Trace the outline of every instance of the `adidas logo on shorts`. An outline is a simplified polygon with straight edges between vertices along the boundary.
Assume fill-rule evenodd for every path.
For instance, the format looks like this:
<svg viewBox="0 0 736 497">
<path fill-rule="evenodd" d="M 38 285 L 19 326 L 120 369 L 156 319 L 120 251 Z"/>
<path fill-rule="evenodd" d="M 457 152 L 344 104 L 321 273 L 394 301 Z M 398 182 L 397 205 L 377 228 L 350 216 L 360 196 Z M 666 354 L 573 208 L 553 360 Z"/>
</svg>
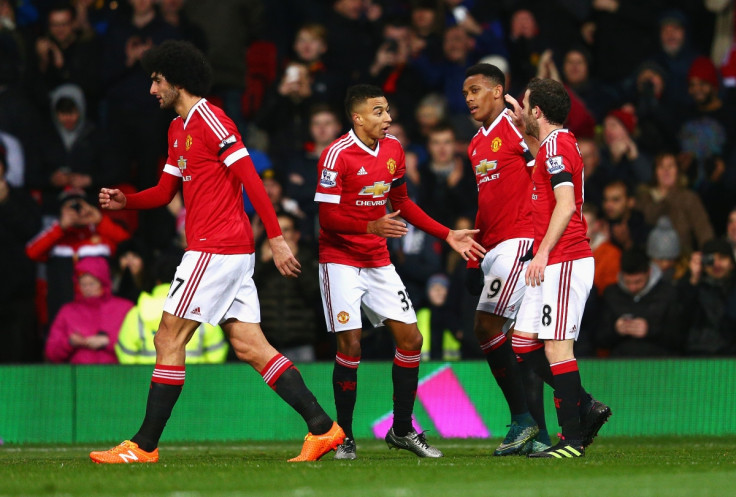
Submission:
<svg viewBox="0 0 736 497">
<path fill-rule="evenodd" d="M 195 307 L 191 312 L 191 314 L 199 316 L 201 316 L 201 312 L 200 307 Z"/>
</svg>

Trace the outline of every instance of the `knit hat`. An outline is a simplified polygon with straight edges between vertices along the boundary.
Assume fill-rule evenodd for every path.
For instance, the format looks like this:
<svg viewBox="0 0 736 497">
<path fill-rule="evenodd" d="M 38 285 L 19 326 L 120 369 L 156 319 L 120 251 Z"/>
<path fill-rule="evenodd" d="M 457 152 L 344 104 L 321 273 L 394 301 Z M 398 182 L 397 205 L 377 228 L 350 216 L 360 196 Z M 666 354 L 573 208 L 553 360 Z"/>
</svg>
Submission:
<svg viewBox="0 0 736 497">
<path fill-rule="evenodd" d="M 688 79 L 697 78 L 708 83 L 716 89 L 719 87 L 719 79 L 718 72 L 712 61 L 707 56 L 699 56 L 692 63 L 688 72 Z"/>
<path fill-rule="evenodd" d="M 613 117 L 619 120 L 627 130 L 629 134 L 633 134 L 637 123 L 637 118 L 635 114 L 622 108 L 620 109 L 616 109 L 609 112 L 606 117 Z"/>
<path fill-rule="evenodd" d="M 427 284 L 427 289 L 431 288 L 434 284 L 440 284 L 449 289 L 449 283 L 450 285 L 449 279 L 447 275 L 440 273 L 438 273 L 433 275 L 428 279 Z"/>
<path fill-rule="evenodd" d="M 500 55 L 488 55 L 479 60 L 479 63 L 482 63 L 494 65 L 506 75 L 509 73 L 510 66 L 508 60 L 504 57 Z"/>
<path fill-rule="evenodd" d="M 679 237 L 677 233 L 674 229 L 670 218 L 666 216 L 661 216 L 657 221 L 655 226 L 648 236 L 647 241 L 647 254 L 651 259 L 668 260 L 673 260 L 678 258 L 680 254 L 680 246 Z"/>
</svg>

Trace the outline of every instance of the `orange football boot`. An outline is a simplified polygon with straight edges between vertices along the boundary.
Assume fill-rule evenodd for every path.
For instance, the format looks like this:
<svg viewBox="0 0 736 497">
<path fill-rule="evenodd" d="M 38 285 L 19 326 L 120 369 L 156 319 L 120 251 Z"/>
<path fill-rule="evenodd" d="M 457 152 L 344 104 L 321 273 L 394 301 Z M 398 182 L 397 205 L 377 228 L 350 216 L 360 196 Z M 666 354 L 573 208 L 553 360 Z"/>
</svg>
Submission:
<svg viewBox="0 0 736 497">
<path fill-rule="evenodd" d="M 316 435 L 309 433 L 305 436 L 304 443 L 300 455 L 289 460 L 289 462 L 317 461 L 324 455 L 334 449 L 344 441 L 345 434 L 341 427 L 334 421 L 331 429 L 324 434 Z"/>
<path fill-rule="evenodd" d="M 157 448 L 151 452 L 147 452 L 139 448 L 137 444 L 131 441 L 125 440 L 121 444 L 106 451 L 94 451 L 90 453 L 90 458 L 97 463 L 115 464 L 128 463 L 153 463 L 157 462 L 159 457 Z"/>
</svg>

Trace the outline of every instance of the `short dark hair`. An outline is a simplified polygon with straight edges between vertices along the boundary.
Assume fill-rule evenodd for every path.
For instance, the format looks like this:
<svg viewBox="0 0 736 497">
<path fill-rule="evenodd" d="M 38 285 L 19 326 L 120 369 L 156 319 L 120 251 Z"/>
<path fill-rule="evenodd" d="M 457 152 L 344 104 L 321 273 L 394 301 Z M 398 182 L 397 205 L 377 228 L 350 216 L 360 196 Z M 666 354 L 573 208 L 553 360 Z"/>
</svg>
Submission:
<svg viewBox="0 0 736 497">
<path fill-rule="evenodd" d="M 178 40 L 167 40 L 145 52 L 142 59 L 142 66 L 149 76 L 154 73 L 162 75 L 171 85 L 181 87 L 194 96 L 204 96 L 209 93 L 212 77 L 212 69 L 207 59 L 202 52 L 189 42 Z"/>
<path fill-rule="evenodd" d="M 527 87 L 530 92 L 529 97 L 529 103 L 532 108 L 538 106 L 550 124 L 558 125 L 562 125 L 566 119 L 570 110 L 571 103 L 570 98 L 565 88 L 561 83 L 551 79 L 532 78 Z"/>
<path fill-rule="evenodd" d="M 621 179 L 615 179 L 608 182 L 604 185 L 604 191 L 609 188 L 620 187 L 624 189 L 625 194 L 627 198 L 631 198 L 635 195 L 634 188 L 627 182 Z"/>
<path fill-rule="evenodd" d="M 355 108 L 370 98 L 384 97 L 385 95 L 382 89 L 376 86 L 368 84 L 357 84 L 348 88 L 345 100 L 345 110 L 348 118 L 352 123 L 352 114 Z"/>
<path fill-rule="evenodd" d="M 472 76 L 481 75 L 487 78 L 495 85 L 501 85 L 505 92 L 505 74 L 497 66 L 486 63 L 478 63 L 468 68 L 465 73 L 465 77 L 466 79 Z"/>
<path fill-rule="evenodd" d="M 301 220 L 297 216 L 290 212 L 281 210 L 277 212 L 277 218 L 281 217 L 288 219 L 292 222 L 293 227 L 295 231 L 299 231 L 301 228 Z"/>
<path fill-rule="evenodd" d="M 309 114 L 310 118 L 317 114 L 324 113 L 329 113 L 333 115 L 339 122 L 341 118 L 339 113 L 332 105 L 325 103 L 317 103 L 312 105 L 309 110 Z"/>
<path fill-rule="evenodd" d="M 637 249 L 630 249 L 623 252 L 621 256 L 621 272 L 624 274 L 639 274 L 648 272 L 650 268 L 650 261 L 648 256 L 643 250 Z"/>
<path fill-rule="evenodd" d="M 456 137 L 457 134 L 454 127 L 450 121 L 446 120 L 442 120 L 430 129 L 428 133 L 429 135 L 442 132 L 449 131 L 453 134 L 453 137 Z"/>
<path fill-rule="evenodd" d="M 68 0 L 57 0 L 51 4 L 47 12 L 47 23 L 51 13 L 63 11 L 69 13 L 72 20 L 76 19 L 76 11 L 75 9 Z"/>
</svg>

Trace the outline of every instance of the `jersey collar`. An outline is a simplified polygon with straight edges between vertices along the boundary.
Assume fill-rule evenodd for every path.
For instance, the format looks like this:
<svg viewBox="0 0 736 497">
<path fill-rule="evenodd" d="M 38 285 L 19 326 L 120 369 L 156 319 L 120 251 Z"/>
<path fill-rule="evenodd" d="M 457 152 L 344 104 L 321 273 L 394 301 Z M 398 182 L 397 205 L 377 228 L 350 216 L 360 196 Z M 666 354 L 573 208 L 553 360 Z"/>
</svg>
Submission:
<svg viewBox="0 0 736 497">
<path fill-rule="evenodd" d="M 349 134 L 354 143 L 358 145 L 362 149 L 366 152 L 375 157 L 377 157 L 379 152 L 380 146 L 380 139 L 377 143 L 376 148 L 377 149 L 373 150 L 368 147 L 358 138 L 353 129 L 349 130 Z"/>
<path fill-rule="evenodd" d="M 562 132 L 566 133 L 570 131 L 569 130 L 564 128 L 558 128 L 549 133 L 545 139 L 540 143 L 540 149 L 548 141 L 552 139 L 557 133 Z"/>
<path fill-rule="evenodd" d="M 508 109 L 504 109 L 490 125 L 486 128 L 483 126 L 481 126 L 481 129 L 484 135 L 487 136 L 491 133 L 492 130 L 496 127 L 498 123 L 508 115 Z"/>
<path fill-rule="evenodd" d="M 183 127 L 185 129 L 186 129 L 187 125 L 194 113 L 197 108 L 205 104 L 208 101 L 204 98 L 202 98 L 194 104 L 190 110 L 184 122 Z"/>
</svg>

